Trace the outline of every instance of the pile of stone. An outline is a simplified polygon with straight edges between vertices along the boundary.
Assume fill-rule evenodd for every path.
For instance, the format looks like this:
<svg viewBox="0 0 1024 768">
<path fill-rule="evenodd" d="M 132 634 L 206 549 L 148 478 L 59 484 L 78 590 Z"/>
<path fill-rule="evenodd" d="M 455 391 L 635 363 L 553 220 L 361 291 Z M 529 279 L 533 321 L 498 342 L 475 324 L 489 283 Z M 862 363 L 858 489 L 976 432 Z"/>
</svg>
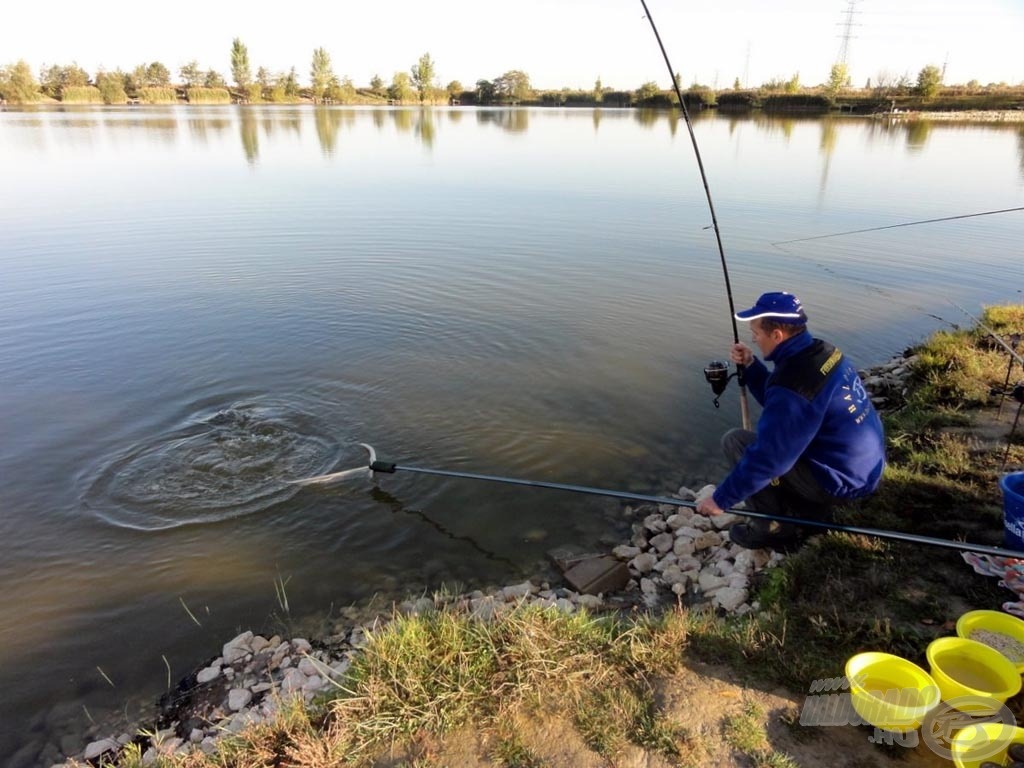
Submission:
<svg viewBox="0 0 1024 768">
<path fill-rule="evenodd" d="M 740 547 L 729 540 L 728 529 L 740 518 L 728 513 L 709 517 L 687 508 L 664 504 L 659 506 L 626 507 L 626 513 L 639 520 L 632 525 L 633 535 L 630 543 L 616 547 L 612 553 L 627 562 L 634 579 L 628 588 L 639 588 L 647 605 L 653 608 L 667 597 L 674 599 L 685 598 L 689 604 L 705 602 L 726 612 L 742 615 L 758 608 L 757 602 L 748 602 L 752 576 L 761 570 L 776 566 L 784 555 L 766 550 L 750 550 Z M 714 486 L 709 485 L 696 492 L 684 487 L 674 495 L 685 501 L 699 501 L 714 492 Z"/>
<path fill-rule="evenodd" d="M 858 372 L 874 406 L 881 411 L 893 411 L 904 404 L 915 365 L 919 362 L 919 355 L 906 353 L 902 356 L 893 357 L 888 363 Z"/>
</svg>

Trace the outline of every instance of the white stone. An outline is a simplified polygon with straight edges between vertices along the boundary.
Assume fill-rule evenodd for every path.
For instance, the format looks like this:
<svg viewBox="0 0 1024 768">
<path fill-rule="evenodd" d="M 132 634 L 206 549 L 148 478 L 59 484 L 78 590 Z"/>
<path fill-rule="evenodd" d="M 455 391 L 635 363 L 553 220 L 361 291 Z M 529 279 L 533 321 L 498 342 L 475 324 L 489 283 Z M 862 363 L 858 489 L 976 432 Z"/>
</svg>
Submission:
<svg viewBox="0 0 1024 768">
<path fill-rule="evenodd" d="M 250 631 L 246 631 L 230 641 L 223 646 L 223 657 L 225 663 L 230 664 L 242 658 L 252 650 L 250 645 L 255 635 Z"/>
<path fill-rule="evenodd" d="M 697 498 L 697 493 L 689 488 L 684 486 L 681 486 L 676 493 L 676 496 L 683 500 L 690 501 L 695 501 Z"/>
<path fill-rule="evenodd" d="M 672 549 L 674 542 L 673 534 L 665 532 L 657 535 L 650 539 L 650 544 L 658 553 L 663 554 Z"/>
<path fill-rule="evenodd" d="M 678 582 L 671 585 L 671 591 L 677 595 L 682 595 L 686 593 L 687 587 L 687 583 L 682 582 Z"/>
<path fill-rule="evenodd" d="M 305 638 L 293 638 L 291 642 L 292 646 L 297 653 L 308 653 L 312 651 L 312 646 Z"/>
<path fill-rule="evenodd" d="M 581 594 L 577 601 L 581 607 L 592 610 L 600 608 L 604 602 L 598 595 Z"/>
<path fill-rule="evenodd" d="M 685 516 L 681 513 L 677 513 L 667 518 L 666 523 L 671 530 L 675 531 L 688 524 L 691 517 L 689 516 Z"/>
<path fill-rule="evenodd" d="M 734 563 L 726 558 L 718 559 L 716 566 L 719 575 L 726 577 L 728 577 L 734 573 Z"/>
<path fill-rule="evenodd" d="M 323 687 L 324 681 L 319 675 L 314 675 L 307 677 L 306 681 L 303 686 L 303 691 L 315 691 Z"/>
<path fill-rule="evenodd" d="M 702 534 L 694 540 L 694 546 L 696 551 L 700 551 L 712 547 L 718 546 L 722 541 L 721 537 L 718 533 L 710 531 Z"/>
<path fill-rule="evenodd" d="M 629 566 L 640 573 L 647 573 L 652 570 L 657 561 L 657 557 L 650 553 L 642 553 L 630 561 Z"/>
<path fill-rule="evenodd" d="M 641 553 L 640 547 L 638 547 L 627 545 L 621 545 L 616 547 L 612 550 L 612 554 L 617 557 L 624 560 L 629 560 Z"/>
<path fill-rule="evenodd" d="M 746 601 L 748 594 L 746 590 L 729 587 L 725 587 L 717 591 L 712 599 L 713 603 L 727 611 L 733 611 Z"/>
<path fill-rule="evenodd" d="M 497 604 L 493 597 L 488 596 L 470 601 L 470 611 L 473 616 L 484 621 L 489 621 L 494 618 Z"/>
<path fill-rule="evenodd" d="M 676 564 L 678 558 L 674 553 L 670 553 L 666 555 L 656 563 L 653 570 L 658 572 L 662 572 L 667 568 Z"/>
<path fill-rule="evenodd" d="M 263 682 L 248 686 L 255 696 L 257 694 L 263 693 L 273 688 L 273 684 L 268 682 Z"/>
<path fill-rule="evenodd" d="M 690 525 L 686 525 L 676 530 L 676 535 L 677 539 L 683 538 L 692 540 L 701 535 L 702 531 Z"/>
<path fill-rule="evenodd" d="M 723 577 L 717 576 L 709 572 L 705 571 L 700 573 L 698 580 L 698 584 L 702 592 L 709 593 L 707 592 L 727 586 L 727 581 Z"/>
<path fill-rule="evenodd" d="M 559 610 L 565 613 L 573 613 L 576 607 L 571 601 L 565 598 L 560 598 L 555 602 L 555 607 Z"/>
<path fill-rule="evenodd" d="M 253 697 L 252 692 L 247 689 L 241 688 L 237 688 L 229 690 L 228 697 L 228 708 L 232 711 L 236 712 L 241 710 L 249 704 Z"/>
<path fill-rule="evenodd" d="M 217 748 L 216 741 L 211 737 L 207 736 L 200 742 L 200 749 L 206 754 L 212 754 Z"/>
<path fill-rule="evenodd" d="M 730 527 L 739 519 L 739 516 L 727 512 L 719 515 L 716 515 L 710 518 L 710 520 L 715 529 L 720 531 Z"/>
<path fill-rule="evenodd" d="M 181 747 L 184 742 L 184 740 L 178 737 L 172 737 L 155 745 L 159 753 L 166 755 L 172 754 Z"/>
<path fill-rule="evenodd" d="M 299 671 L 308 676 L 317 675 L 319 674 L 319 667 L 311 658 L 305 657 L 298 662 L 297 668 Z"/>
<path fill-rule="evenodd" d="M 754 560 L 753 553 L 749 550 L 741 549 L 735 557 L 734 564 L 734 571 L 740 573 L 749 574 L 753 572 L 754 568 Z"/>
<path fill-rule="evenodd" d="M 200 670 L 197 674 L 196 680 L 198 684 L 203 684 L 211 681 L 215 679 L 219 676 L 221 671 L 219 667 L 212 667 L 212 666 Z"/>
<path fill-rule="evenodd" d="M 675 564 L 665 569 L 662 574 L 662 578 L 665 583 L 669 585 L 673 585 L 679 583 L 686 583 L 689 579 Z"/>
<path fill-rule="evenodd" d="M 641 579 L 640 588 L 642 593 L 647 594 L 652 594 L 657 592 L 657 584 L 652 579 L 645 578 Z"/>
<path fill-rule="evenodd" d="M 654 514 L 646 517 L 643 522 L 644 528 L 656 534 L 664 532 L 667 527 L 666 523 L 662 516 L 658 514 Z"/>
<path fill-rule="evenodd" d="M 678 557 L 676 565 L 683 571 L 697 570 L 701 570 L 701 561 L 692 555 L 683 555 Z"/>
<path fill-rule="evenodd" d="M 192 729 L 189 739 L 191 743 L 200 743 L 204 740 L 205 735 L 204 731 L 200 729 Z"/>
<path fill-rule="evenodd" d="M 743 574 L 737 573 L 727 576 L 728 584 L 730 588 L 746 590 L 749 588 L 749 578 Z"/>
<path fill-rule="evenodd" d="M 678 556 L 683 556 L 692 555 L 695 551 L 693 540 L 686 538 L 678 538 L 673 545 L 673 553 Z"/>
<path fill-rule="evenodd" d="M 285 693 L 291 693 L 300 690 L 306 681 L 306 676 L 297 669 L 292 668 L 287 670 L 281 682 L 281 690 Z"/>
<path fill-rule="evenodd" d="M 531 582 L 527 581 L 518 585 L 506 586 L 502 591 L 503 596 L 506 601 L 517 600 L 522 599 L 528 596 L 537 589 Z"/>
<path fill-rule="evenodd" d="M 254 636 L 251 642 L 250 646 L 253 653 L 258 653 L 266 648 L 270 645 L 269 641 L 261 636 Z"/>
<path fill-rule="evenodd" d="M 90 743 L 85 749 L 83 756 L 85 760 L 92 760 L 107 752 L 117 748 L 117 742 L 113 739 L 108 738 Z"/>
<path fill-rule="evenodd" d="M 708 517 L 702 514 L 696 514 L 691 518 L 690 526 L 701 531 L 707 531 L 712 529 L 713 525 L 712 520 Z"/>
</svg>

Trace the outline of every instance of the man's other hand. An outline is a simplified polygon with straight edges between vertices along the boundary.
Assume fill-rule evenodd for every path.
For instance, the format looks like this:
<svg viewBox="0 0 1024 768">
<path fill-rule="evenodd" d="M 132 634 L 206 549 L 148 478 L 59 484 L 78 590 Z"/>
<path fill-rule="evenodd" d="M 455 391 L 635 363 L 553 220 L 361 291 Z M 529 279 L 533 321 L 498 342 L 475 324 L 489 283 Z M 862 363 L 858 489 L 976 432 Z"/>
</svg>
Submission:
<svg viewBox="0 0 1024 768">
<path fill-rule="evenodd" d="M 696 507 L 697 512 L 706 516 L 713 516 L 721 514 L 724 512 L 717 504 L 714 500 L 713 496 L 709 496 L 699 501 Z"/>
</svg>

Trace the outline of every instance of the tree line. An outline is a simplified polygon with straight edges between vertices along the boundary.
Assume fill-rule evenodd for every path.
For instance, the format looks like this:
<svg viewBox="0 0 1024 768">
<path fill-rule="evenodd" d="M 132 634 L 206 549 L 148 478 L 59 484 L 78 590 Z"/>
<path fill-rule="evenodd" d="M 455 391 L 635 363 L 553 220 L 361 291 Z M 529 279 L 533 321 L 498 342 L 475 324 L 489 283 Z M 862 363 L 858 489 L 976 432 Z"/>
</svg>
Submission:
<svg viewBox="0 0 1024 768">
<path fill-rule="evenodd" d="M 366 87 L 357 87 L 349 77 L 336 75 L 329 53 L 322 47 L 312 51 L 308 84 L 301 83 L 294 65 L 286 72 L 272 72 L 260 65 L 253 74 L 247 46 L 235 37 L 230 48 L 231 84 L 216 69 L 203 69 L 195 59 L 180 66 L 175 83 L 170 70 L 161 62 L 142 63 L 131 70 L 98 71 L 93 77 L 77 64 L 42 66 L 38 79 L 24 60 L 0 68 L 0 99 L 15 103 L 30 103 L 47 100 L 100 102 L 119 105 L 134 100 L 149 102 L 174 102 L 183 97 L 190 101 L 293 102 L 308 100 L 317 103 L 421 103 L 515 104 L 529 102 L 548 104 L 601 103 L 617 106 L 665 106 L 678 102 L 672 90 L 664 91 L 652 80 L 633 90 L 619 91 L 603 86 L 599 76 L 592 90 L 569 89 L 538 91 L 532 87 L 529 76 L 521 70 L 510 70 L 492 79 L 480 79 L 468 90 L 456 79 L 442 86 L 436 75 L 436 63 L 426 52 L 406 71 L 395 72 L 389 83 L 376 74 Z M 903 95 L 933 98 L 943 85 L 942 71 L 932 64 L 921 69 L 915 82 L 905 74 L 897 79 L 884 71 L 864 86 L 878 98 Z M 752 90 L 744 88 L 737 77 L 731 90 L 794 94 L 822 94 L 831 99 L 853 88 L 845 64 L 833 65 L 827 82 L 816 86 L 802 86 L 798 72 L 788 79 L 773 79 Z M 718 91 L 695 81 L 685 90 L 678 72 L 674 78 L 688 103 L 714 105 Z M 977 90 L 982 88 L 975 80 L 962 87 Z"/>
</svg>

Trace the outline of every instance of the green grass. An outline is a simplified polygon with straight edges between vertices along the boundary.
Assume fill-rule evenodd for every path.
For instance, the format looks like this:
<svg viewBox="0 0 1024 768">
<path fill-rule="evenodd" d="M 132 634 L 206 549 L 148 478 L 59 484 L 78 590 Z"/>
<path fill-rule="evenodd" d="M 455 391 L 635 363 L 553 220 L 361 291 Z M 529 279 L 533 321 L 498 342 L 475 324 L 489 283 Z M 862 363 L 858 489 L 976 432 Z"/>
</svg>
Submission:
<svg viewBox="0 0 1024 768">
<path fill-rule="evenodd" d="M 756 768 L 798 768 L 796 763 L 790 756 L 776 751 L 771 748 L 764 722 L 765 716 L 763 709 L 753 702 L 746 702 L 741 713 L 725 718 L 723 736 L 729 745 L 746 756 Z"/>
<path fill-rule="evenodd" d="M 77 86 L 73 87 L 69 86 L 62 89 L 61 98 L 61 103 L 74 104 L 101 104 L 105 102 L 102 94 L 98 88 L 94 86 Z"/>
<path fill-rule="evenodd" d="M 187 101 L 191 104 L 231 104 L 231 99 L 230 93 L 223 88 L 192 87 L 185 90 Z"/>
<path fill-rule="evenodd" d="M 142 103 L 151 104 L 158 104 L 177 103 L 177 98 L 176 88 L 171 87 L 145 87 L 138 90 L 137 96 Z"/>
</svg>

